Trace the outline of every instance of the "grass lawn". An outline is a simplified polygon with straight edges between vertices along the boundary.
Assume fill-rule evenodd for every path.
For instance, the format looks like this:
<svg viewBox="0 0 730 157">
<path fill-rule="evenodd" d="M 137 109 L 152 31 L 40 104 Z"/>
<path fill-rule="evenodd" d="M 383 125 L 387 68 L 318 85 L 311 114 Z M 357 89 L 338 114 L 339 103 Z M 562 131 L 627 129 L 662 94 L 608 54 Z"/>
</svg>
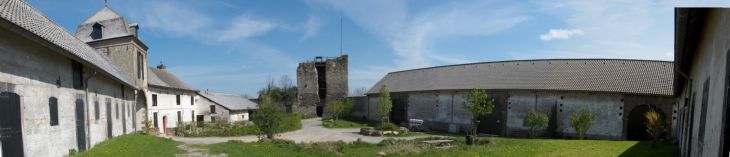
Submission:
<svg viewBox="0 0 730 157">
<path fill-rule="evenodd" d="M 660 156 L 664 157 L 678 156 L 678 148 L 670 144 L 661 144 L 655 149 L 649 149 L 647 142 L 627 141 L 578 140 L 534 139 L 518 139 L 497 137 L 492 139 L 498 144 L 494 145 L 466 146 L 462 144 L 463 140 L 457 139 L 454 147 L 447 149 L 426 148 L 419 141 L 401 141 L 394 144 L 368 144 L 362 143 L 348 144 L 335 142 L 315 144 L 295 144 L 283 142 L 261 142 L 251 143 L 229 142 L 216 144 L 207 146 L 211 154 L 225 153 L 230 156 L 376 156 L 378 152 L 384 151 L 390 156 L 432 156 L 436 157 L 445 156 L 511 156 L 518 157 L 541 156 L 578 156 L 582 157 L 597 156 L 632 156 L 643 157 Z"/>
<path fill-rule="evenodd" d="M 351 121 L 343 119 L 339 119 L 335 122 L 330 121 L 332 120 L 323 120 L 323 126 L 326 128 L 357 128 L 370 127 L 371 125 L 371 124 L 364 122 Z"/>
<path fill-rule="evenodd" d="M 112 157 L 145 156 L 156 157 L 173 157 L 177 154 L 186 152 L 175 147 L 181 144 L 181 143 L 172 140 L 154 136 L 139 134 L 129 134 L 116 137 L 110 140 L 105 141 L 78 155 L 82 157 L 97 157 L 95 156 Z"/>
</svg>

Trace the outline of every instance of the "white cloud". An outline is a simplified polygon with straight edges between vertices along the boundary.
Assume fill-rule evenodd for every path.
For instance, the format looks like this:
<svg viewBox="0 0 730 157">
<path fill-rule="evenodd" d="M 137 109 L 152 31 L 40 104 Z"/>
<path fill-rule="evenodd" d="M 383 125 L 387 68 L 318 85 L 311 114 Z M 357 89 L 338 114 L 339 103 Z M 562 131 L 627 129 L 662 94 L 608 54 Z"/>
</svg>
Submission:
<svg viewBox="0 0 730 157">
<path fill-rule="evenodd" d="M 303 40 L 307 39 L 317 34 L 321 26 L 321 21 L 319 17 L 318 16 L 310 15 L 309 15 L 308 19 L 304 25 L 304 33 L 301 38 Z"/>
<path fill-rule="evenodd" d="M 445 63 L 452 64 L 470 60 L 456 57 L 446 52 L 435 52 L 432 48 L 438 39 L 453 37 L 474 36 L 487 36 L 507 30 L 530 19 L 530 17 L 522 14 L 519 7 L 494 3 L 487 1 L 476 1 L 441 4 L 417 10 L 409 10 L 410 6 L 406 1 L 376 0 L 368 1 L 313 0 L 312 2 L 332 8 L 341 12 L 356 24 L 387 42 L 397 57 L 392 62 L 394 66 L 387 68 L 379 67 L 353 68 L 355 72 L 369 79 L 371 85 L 387 72 L 391 71 L 432 66 L 436 63 L 440 64 Z M 360 76 L 350 76 L 355 79 Z"/>
<path fill-rule="evenodd" d="M 197 8 L 189 3 L 183 3 L 163 1 L 150 1 L 142 3 L 129 3 L 132 5 L 126 7 L 124 12 L 129 14 L 132 21 L 139 21 L 140 25 L 142 29 L 148 29 L 163 33 L 170 36 L 195 38 L 204 43 L 210 43 L 210 41 L 231 41 L 240 40 L 264 34 L 273 30 L 278 24 L 273 21 L 255 18 L 248 13 L 244 13 L 235 18 L 228 20 L 217 19 L 201 11 L 201 8 Z M 230 6 L 230 4 L 222 3 L 223 6 Z"/>
<path fill-rule="evenodd" d="M 255 19 L 251 17 L 245 16 L 241 16 L 231 21 L 231 27 L 227 29 L 220 32 L 214 33 L 214 35 L 218 41 L 228 41 L 248 38 L 254 36 L 263 34 L 272 30 L 276 25 L 272 22 L 264 20 Z"/>
<path fill-rule="evenodd" d="M 548 41 L 556 39 L 568 39 L 572 37 L 573 36 L 579 35 L 583 35 L 584 33 L 582 30 L 578 29 L 550 29 L 547 33 L 540 35 L 540 39 L 543 40 Z"/>
</svg>

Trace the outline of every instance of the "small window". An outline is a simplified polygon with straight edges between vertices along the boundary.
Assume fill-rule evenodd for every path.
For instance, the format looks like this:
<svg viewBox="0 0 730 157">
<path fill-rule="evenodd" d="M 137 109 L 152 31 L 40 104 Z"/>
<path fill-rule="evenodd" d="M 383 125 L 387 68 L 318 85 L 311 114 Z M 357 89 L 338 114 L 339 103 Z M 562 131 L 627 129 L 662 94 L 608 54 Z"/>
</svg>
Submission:
<svg viewBox="0 0 730 157">
<path fill-rule="evenodd" d="M 125 93 L 124 84 L 121 84 L 120 82 L 120 90 L 121 94 L 122 98 L 121 96 L 122 99 L 126 98 L 125 95 Z"/>
<path fill-rule="evenodd" d="M 195 120 L 195 113 L 194 109 L 191 113 L 191 122 L 194 122 Z"/>
<path fill-rule="evenodd" d="M 195 105 L 194 104 L 194 96 L 191 96 L 190 98 L 191 102 L 191 106 Z"/>
<path fill-rule="evenodd" d="M 159 128 L 158 121 L 158 117 L 157 112 L 153 112 L 153 120 L 154 126 L 155 128 Z"/>
<path fill-rule="evenodd" d="M 216 110 L 214 109 L 216 109 L 215 106 L 216 105 L 210 105 L 210 112 L 212 113 L 216 113 Z"/>
<path fill-rule="evenodd" d="M 49 99 L 50 118 L 50 125 L 52 126 L 56 126 L 59 124 L 58 117 L 58 109 L 57 98 L 53 97 L 52 97 L 50 98 Z"/>
<path fill-rule="evenodd" d="M 83 67 L 81 63 L 76 61 L 72 61 L 72 74 L 73 84 L 73 88 L 78 89 L 83 89 Z"/>
<path fill-rule="evenodd" d="M 182 116 L 181 111 L 177 111 L 177 116 L 178 120 L 177 118 L 179 124 L 180 123 L 182 122 Z"/>
<path fill-rule="evenodd" d="M 95 119 L 98 120 L 100 119 L 99 102 L 100 101 L 96 100 L 94 105 Z"/>
<path fill-rule="evenodd" d="M 181 100 L 180 102 L 181 99 L 179 98 L 182 97 L 178 94 L 177 96 L 176 94 L 176 101 L 177 105 L 180 105 Z"/>
<path fill-rule="evenodd" d="M 115 107 L 115 115 L 116 119 L 119 119 L 119 103 L 117 103 Z"/>
<path fill-rule="evenodd" d="M 102 37 L 102 27 L 104 26 L 100 25 L 102 24 L 96 23 L 92 26 L 92 31 L 90 35 L 92 39 L 96 40 L 97 39 L 101 39 Z"/>
<path fill-rule="evenodd" d="M 152 106 L 157 106 L 157 95 L 156 94 L 152 94 Z"/>
<path fill-rule="evenodd" d="M 142 53 L 138 53 L 137 58 L 137 67 L 138 79 L 144 80 L 144 59 Z"/>
</svg>

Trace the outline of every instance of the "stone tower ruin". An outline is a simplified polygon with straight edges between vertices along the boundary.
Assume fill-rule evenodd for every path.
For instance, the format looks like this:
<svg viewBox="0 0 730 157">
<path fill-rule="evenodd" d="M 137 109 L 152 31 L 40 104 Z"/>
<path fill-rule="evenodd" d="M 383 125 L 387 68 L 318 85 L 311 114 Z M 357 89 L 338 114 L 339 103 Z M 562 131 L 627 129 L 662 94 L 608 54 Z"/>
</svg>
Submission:
<svg viewBox="0 0 730 157">
<path fill-rule="evenodd" d="M 316 115 L 321 117 L 323 115 L 325 106 L 330 101 L 344 99 L 347 97 L 348 87 L 348 55 L 343 55 L 339 57 L 326 57 L 318 56 L 313 60 L 300 63 L 297 69 L 297 83 L 298 89 L 297 104 L 292 107 L 292 110 L 303 115 Z"/>
</svg>

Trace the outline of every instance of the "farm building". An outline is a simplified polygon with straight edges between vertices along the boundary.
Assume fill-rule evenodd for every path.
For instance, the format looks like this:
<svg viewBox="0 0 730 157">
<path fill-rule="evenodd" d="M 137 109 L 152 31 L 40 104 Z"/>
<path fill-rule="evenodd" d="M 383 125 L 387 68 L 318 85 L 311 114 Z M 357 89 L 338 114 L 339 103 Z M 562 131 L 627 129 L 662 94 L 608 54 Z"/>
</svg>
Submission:
<svg viewBox="0 0 730 157">
<path fill-rule="evenodd" d="M 620 140 L 629 139 L 647 139 L 643 114 L 651 108 L 657 108 L 666 118 L 666 122 L 672 126 L 668 129 L 674 129 L 676 116 L 675 112 L 675 100 L 672 96 L 673 70 L 673 63 L 666 61 L 612 59 L 545 59 L 543 60 L 523 60 L 488 62 L 443 66 L 391 72 L 379 81 L 362 97 L 358 98 L 354 111 L 353 116 L 373 120 L 380 120 L 377 110 L 380 88 L 387 86 L 391 93 L 393 107 L 389 119 L 396 123 L 403 123 L 411 119 L 422 119 L 427 129 L 454 132 L 462 132 L 470 128 L 472 114 L 462 108 L 466 100 L 466 94 L 472 89 L 483 89 L 495 103 L 495 108 L 491 115 L 480 118 L 479 132 L 507 136 L 526 136 L 527 127 L 523 127 L 523 119 L 530 108 L 549 116 L 549 126 L 542 134 L 547 136 L 568 138 L 574 136 L 575 132 L 570 125 L 569 117 L 574 112 L 587 109 L 597 114 L 595 126 L 587 132 L 587 138 Z"/>
</svg>

